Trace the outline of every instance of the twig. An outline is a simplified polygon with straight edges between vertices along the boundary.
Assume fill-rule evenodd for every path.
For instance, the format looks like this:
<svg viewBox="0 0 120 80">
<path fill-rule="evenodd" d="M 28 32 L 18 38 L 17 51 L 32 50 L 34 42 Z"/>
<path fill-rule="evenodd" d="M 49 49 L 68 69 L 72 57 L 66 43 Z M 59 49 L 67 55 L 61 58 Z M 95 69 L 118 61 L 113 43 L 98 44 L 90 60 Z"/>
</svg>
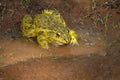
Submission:
<svg viewBox="0 0 120 80">
<path fill-rule="evenodd" d="M 92 10 L 96 10 L 96 0 L 92 0 Z"/>
<path fill-rule="evenodd" d="M 109 13 L 107 13 L 105 19 L 104 25 L 105 29 L 105 36 L 107 34 L 108 28 L 107 23 L 110 16 Z"/>
</svg>

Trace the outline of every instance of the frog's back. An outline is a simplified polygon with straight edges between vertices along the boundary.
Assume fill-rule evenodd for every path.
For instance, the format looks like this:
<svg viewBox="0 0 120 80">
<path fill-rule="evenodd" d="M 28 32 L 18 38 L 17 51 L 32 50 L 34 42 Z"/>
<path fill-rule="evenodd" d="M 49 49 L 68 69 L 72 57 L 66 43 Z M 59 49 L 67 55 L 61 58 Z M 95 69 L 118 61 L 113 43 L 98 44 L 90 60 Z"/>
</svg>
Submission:
<svg viewBox="0 0 120 80">
<path fill-rule="evenodd" d="M 66 28 L 66 24 L 64 20 L 60 15 L 59 13 L 55 13 L 49 14 L 44 13 L 36 15 L 34 19 L 34 23 L 39 29 L 43 29 L 56 30 L 63 28 Z"/>
</svg>

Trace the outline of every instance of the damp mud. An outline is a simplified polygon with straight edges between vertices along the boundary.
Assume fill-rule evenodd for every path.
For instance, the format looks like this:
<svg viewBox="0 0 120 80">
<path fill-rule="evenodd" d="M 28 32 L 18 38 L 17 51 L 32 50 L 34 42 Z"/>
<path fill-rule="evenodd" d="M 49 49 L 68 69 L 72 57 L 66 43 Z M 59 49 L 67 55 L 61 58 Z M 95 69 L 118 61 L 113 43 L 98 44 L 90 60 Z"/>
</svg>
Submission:
<svg viewBox="0 0 120 80">
<path fill-rule="evenodd" d="M 41 58 L 48 57 L 52 56 L 50 57 L 67 56 L 65 57 L 69 56 L 74 55 L 74 56 L 94 54 L 104 55 L 106 54 L 105 52 L 106 46 L 104 41 L 96 39 L 93 38 L 92 41 L 91 46 L 90 43 L 86 43 L 82 41 L 81 40 L 79 46 L 73 46 L 69 45 L 61 46 L 55 47 L 57 46 L 52 46 L 48 49 L 42 49 L 42 47 L 36 43 L 35 42 L 31 42 L 27 41 L 26 40 L 21 38 L 21 39 L 14 40 L 10 40 L 2 39 L 0 41 L 1 47 L 4 48 L 0 51 L 1 53 L 0 66 L 4 66 L 9 64 L 13 64 L 17 62 L 26 60 L 32 58 Z"/>
<path fill-rule="evenodd" d="M 120 1 L 118 0 L 77 0 L 35 0 L 4 0 L 0 2 L 0 57 L 0 80 L 119 80 L 120 78 L 119 73 L 120 75 Z M 79 45 L 74 46 L 70 45 L 54 46 L 50 46 L 50 48 L 48 49 L 44 49 L 37 43 L 33 41 L 28 41 L 22 36 L 21 29 L 21 21 L 24 15 L 29 14 L 33 16 L 39 13 L 45 9 L 54 9 L 59 10 L 62 16 L 65 20 L 70 29 L 71 29 L 75 30 L 79 37 L 78 41 Z"/>
</svg>

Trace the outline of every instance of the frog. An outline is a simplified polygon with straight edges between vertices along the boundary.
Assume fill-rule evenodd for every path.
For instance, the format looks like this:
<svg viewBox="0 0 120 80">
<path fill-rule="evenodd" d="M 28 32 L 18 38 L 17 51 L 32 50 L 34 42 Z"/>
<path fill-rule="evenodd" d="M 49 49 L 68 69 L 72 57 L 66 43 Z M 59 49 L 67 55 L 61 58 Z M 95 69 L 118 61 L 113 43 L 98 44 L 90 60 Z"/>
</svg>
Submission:
<svg viewBox="0 0 120 80">
<path fill-rule="evenodd" d="M 21 27 L 23 36 L 26 37 L 26 38 L 31 40 L 31 38 L 35 38 L 38 44 L 43 48 L 48 49 L 50 44 L 57 46 L 61 45 L 65 45 L 69 44 L 74 45 L 78 45 L 78 36 L 76 32 L 68 27 L 65 21 L 59 12 L 60 11 L 54 10 L 50 10 L 47 9 L 43 10 L 41 14 L 37 14 L 33 17 L 35 18 L 33 18 L 28 14 L 23 17 Z"/>
</svg>

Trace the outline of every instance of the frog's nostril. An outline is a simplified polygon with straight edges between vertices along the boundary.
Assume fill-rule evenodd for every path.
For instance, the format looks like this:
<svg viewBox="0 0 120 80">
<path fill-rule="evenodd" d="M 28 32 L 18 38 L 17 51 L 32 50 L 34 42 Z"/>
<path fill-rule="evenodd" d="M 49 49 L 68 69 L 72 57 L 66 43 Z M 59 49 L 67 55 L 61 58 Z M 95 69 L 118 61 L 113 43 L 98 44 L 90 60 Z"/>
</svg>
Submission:
<svg viewBox="0 0 120 80">
<path fill-rule="evenodd" d="M 69 41 L 69 40 L 64 38 L 64 40 L 67 44 Z"/>
</svg>

